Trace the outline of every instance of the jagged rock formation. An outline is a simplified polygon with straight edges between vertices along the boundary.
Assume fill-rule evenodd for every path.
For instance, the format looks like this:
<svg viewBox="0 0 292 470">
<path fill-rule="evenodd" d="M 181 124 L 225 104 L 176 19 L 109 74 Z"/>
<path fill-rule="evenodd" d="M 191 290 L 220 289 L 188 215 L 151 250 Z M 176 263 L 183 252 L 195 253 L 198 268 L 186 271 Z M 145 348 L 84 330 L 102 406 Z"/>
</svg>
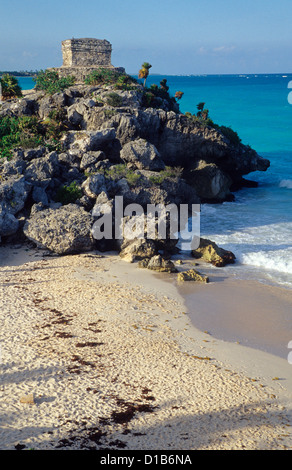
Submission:
<svg viewBox="0 0 292 470">
<path fill-rule="evenodd" d="M 230 187 L 240 181 L 244 175 L 256 170 L 266 171 L 270 162 L 262 158 L 252 149 L 242 144 L 234 145 L 218 130 L 193 121 L 186 116 L 171 109 L 168 101 L 161 99 L 157 108 L 143 107 L 143 88 L 138 85 L 132 90 L 118 90 L 112 86 L 94 86 L 78 85 L 51 96 L 39 91 L 34 91 L 19 100 L 11 100 L 1 105 L 0 116 L 35 116 L 42 125 L 52 122 L 52 115 L 61 115 L 59 124 L 63 133 L 59 148 L 53 151 L 42 145 L 36 148 L 14 148 L 12 159 L 1 159 L 0 164 L 1 179 L 0 186 L 0 236 L 4 239 L 13 236 L 25 236 L 39 245 L 58 253 L 66 253 L 86 250 L 93 246 L 102 247 L 102 242 L 95 240 L 95 245 L 88 231 L 98 211 L 103 216 L 116 196 L 122 196 L 124 204 L 135 203 L 145 208 L 148 204 L 195 204 L 208 200 L 220 202 L 230 197 Z M 171 240 L 142 244 L 124 240 L 104 246 L 119 250 L 129 260 L 154 257 L 161 250 L 168 254 L 175 249 L 176 241 Z M 66 217 L 76 221 L 80 214 L 82 228 L 80 237 L 66 225 Z M 75 197 L 69 201 L 75 206 L 65 206 L 68 202 L 58 196 L 60 191 L 74 188 Z M 113 92 L 119 96 L 118 106 L 108 105 L 108 96 Z M 62 236 L 67 237 L 66 246 L 60 248 Z"/>
<path fill-rule="evenodd" d="M 138 263 L 139 267 L 144 268 L 145 268 L 158 272 L 176 273 L 177 271 L 176 267 L 172 261 L 168 259 L 164 259 L 161 255 L 156 255 L 148 259 L 144 259 Z"/>
<path fill-rule="evenodd" d="M 228 264 L 233 264 L 235 261 L 235 255 L 231 252 L 220 247 L 215 243 L 207 239 L 201 238 L 199 247 L 196 250 L 192 250 L 192 256 L 197 259 L 201 258 L 207 262 L 217 267 L 222 267 Z"/>
<path fill-rule="evenodd" d="M 82 208 L 74 204 L 67 205 L 38 211 L 31 215 L 24 225 L 23 232 L 28 239 L 36 243 L 39 247 L 48 249 L 57 254 L 63 255 L 84 252 L 94 249 L 95 244 L 91 233 L 92 223 L 92 219 L 89 213 Z"/>
<path fill-rule="evenodd" d="M 197 271 L 193 269 L 192 269 L 178 273 L 177 277 L 178 281 L 182 282 L 189 281 L 193 281 L 207 283 L 209 282 L 209 280 L 208 276 L 203 275 Z"/>
</svg>

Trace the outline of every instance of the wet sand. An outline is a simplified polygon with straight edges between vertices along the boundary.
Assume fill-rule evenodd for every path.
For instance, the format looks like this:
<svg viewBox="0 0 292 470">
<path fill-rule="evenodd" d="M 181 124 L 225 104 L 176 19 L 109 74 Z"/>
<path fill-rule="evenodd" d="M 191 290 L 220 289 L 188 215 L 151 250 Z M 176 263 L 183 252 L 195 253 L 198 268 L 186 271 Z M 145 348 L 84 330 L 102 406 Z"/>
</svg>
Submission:
<svg viewBox="0 0 292 470">
<path fill-rule="evenodd" d="M 94 253 L 61 257 L 52 257 L 31 249 L 1 247 L 0 248 L 1 362 L 0 407 L 1 422 L 0 449 L 94 449 L 177 450 L 292 449 L 291 422 L 292 401 L 291 366 L 282 358 L 235 343 L 220 340 L 209 333 L 195 328 L 187 312 L 184 299 L 179 293 L 175 275 L 156 274 L 120 260 L 117 255 Z M 219 289 L 225 282 L 191 286 L 203 296 L 207 289 Z M 213 293 L 207 303 L 214 302 Z"/>
<path fill-rule="evenodd" d="M 234 279 L 225 277 L 223 267 L 217 273 L 213 271 L 210 277 L 210 283 L 204 286 L 192 285 L 183 285 L 179 287 L 180 294 L 184 296 L 189 314 L 194 325 L 202 331 L 207 331 L 214 337 L 231 342 L 235 342 L 276 355 L 282 358 L 287 358 L 289 352 L 288 344 L 292 339 L 292 290 L 284 288 L 271 286 L 258 282 Z"/>
</svg>

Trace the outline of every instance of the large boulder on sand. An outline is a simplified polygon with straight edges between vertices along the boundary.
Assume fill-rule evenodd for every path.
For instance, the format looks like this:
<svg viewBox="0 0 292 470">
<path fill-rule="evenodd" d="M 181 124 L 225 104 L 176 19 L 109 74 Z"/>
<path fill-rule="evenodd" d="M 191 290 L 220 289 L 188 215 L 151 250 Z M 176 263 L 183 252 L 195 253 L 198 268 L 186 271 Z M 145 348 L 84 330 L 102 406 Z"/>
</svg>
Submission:
<svg viewBox="0 0 292 470">
<path fill-rule="evenodd" d="M 177 270 L 173 262 L 170 260 L 164 258 L 159 254 L 154 256 L 149 259 L 145 259 L 139 262 L 139 267 L 144 268 L 145 268 L 158 272 L 166 272 L 170 273 L 177 272 Z"/>
<path fill-rule="evenodd" d="M 155 243 L 153 240 L 149 240 L 142 238 L 139 238 L 131 240 L 126 240 L 122 243 L 121 248 L 120 254 L 119 254 L 121 258 L 127 261 L 133 261 L 136 259 L 140 260 L 146 258 L 150 258 L 157 254 Z"/>
<path fill-rule="evenodd" d="M 195 250 L 192 250 L 191 254 L 195 258 L 201 258 L 206 261 L 217 267 L 222 267 L 227 264 L 231 264 L 235 262 L 235 255 L 231 252 L 222 248 L 218 247 L 216 243 L 209 240 L 201 238 L 199 247 Z"/>
<path fill-rule="evenodd" d="M 70 204 L 54 209 L 48 209 L 37 212 L 25 222 L 23 231 L 27 238 L 35 243 L 39 247 L 48 249 L 57 254 L 63 255 L 89 251 L 93 249 L 95 243 L 91 233 L 92 223 L 92 219 L 89 213 L 82 208 L 74 204 Z"/>
</svg>

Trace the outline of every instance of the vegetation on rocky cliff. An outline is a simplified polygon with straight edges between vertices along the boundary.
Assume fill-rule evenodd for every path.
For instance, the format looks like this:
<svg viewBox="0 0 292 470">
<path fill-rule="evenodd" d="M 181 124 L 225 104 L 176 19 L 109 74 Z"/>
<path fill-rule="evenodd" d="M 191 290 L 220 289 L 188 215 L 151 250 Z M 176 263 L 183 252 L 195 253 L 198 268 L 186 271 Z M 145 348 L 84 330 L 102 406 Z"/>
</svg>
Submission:
<svg viewBox="0 0 292 470">
<path fill-rule="evenodd" d="M 46 70 L 41 70 L 34 79 L 35 83 L 36 83 L 35 88 L 37 90 L 42 90 L 46 92 L 51 95 L 60 92 L 74 84 L 75 80 L 74 76 L 62 77 L 61 79 L 56 71 Z"/>
<path fill-rule="evenodd" d="M 92 240 L 91 229 L 97 215 L 111 210 L 116 196 L 122 196 L 124 204 L 138 204 L 145 208 L 149 204 L 195 204 L 208 201 L 221 202 L 231 197 L 230 186 L 244 175 L 257 170 L 265 171 L 269 165 L 268 161 L 259 157 L 255 151 L 233 138 L 233 134 L 213 125 L 208 125 L 209 115 L 201 103 L 198 109 L 199 115 L 187 116 L 179 112 L 177 100 L 182 96 L 170 97 L 166 79 L 148 88 L 122 74 L 101 74 L 101 78 L 93 77 L 91 84 L 76 84 L 55 80 L 56 75 L 40 74 L 40 85 L 21 98 L 6 100 L 0 106 L 0 236 L 7 241 L 15 236 L 19 239 L 28 239 L 57 253 L 67 253 L 91 249 L 96 246 L 100 249 L 116 249 L 129 260 L 151 258 L 161 251 L 167 254 L 175 252 L 177 240 L 144 240 L 131 243 L 126 240 L 105 242 Z M 165 269 L 164 262 L 157 267 Z"/>
<path fill-rule="evenodd" d="M 4 99 L 8 99 L 16 97 L 21 97 L 22 95 L 21 87 L 19 85 L 18 81 L 15 77 L 10 74 L 3 74 L 0 79 L 0 83 L 2 88 L 2 96 Z"/>
<path fill-rule="evenodd" d="M 205 102 L 201 102 L 196 105 L 198 110 L 196 114 L 192 114 L 189 112 L 184 113 L 191 121 L 200 123 L 203 126 L 208 126 L 213 128 L 219 131 L 229 140 L 232 145 L 237 146 L 241 144 L 241 140 L 237 132 L 232 129 L 231 127 L 222 125 L 221 126 L 213 122 L 209 115 L 209 110 L 205 108 Z"/>
<path fill-rule="evenodd" d="M 88 74 L 84 81 L 86 85 L 114 85 L 118 89 L 127 90 L 136 89 L 137 80 L 129 75 L 125 73 L 121 73 L 115 70 L 100 67 L 99 69 L 93 71 Z"/>
<path fill-rule="evenodd" d="M 13 149 L 20 147 L 23 149 L 33 149 L 42 145 L 50 150 L 60 149 L 60 144 L 59 140 L 61 136 L 63 125 L 62 121 L 58 118 L 57 113 L 52 111 L 52 113 L 44 120 L 39 119 L 39 117 L 35 116 L 21 115 L 23 116 L 5 116 L 0 118 L 0 158 L 11 158 L 13 154 Z"/>
</svg>

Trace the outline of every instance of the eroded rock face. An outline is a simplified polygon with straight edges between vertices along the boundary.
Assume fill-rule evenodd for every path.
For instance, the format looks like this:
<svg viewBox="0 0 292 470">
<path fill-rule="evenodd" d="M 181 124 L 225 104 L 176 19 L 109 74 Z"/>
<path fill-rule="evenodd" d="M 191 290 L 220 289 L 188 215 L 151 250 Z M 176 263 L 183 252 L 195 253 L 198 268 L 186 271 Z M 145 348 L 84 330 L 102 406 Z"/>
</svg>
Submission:
<svg viewBox="0 0 292 470">
<path fill-rule="evenodd" d="M 74 204 L 69 204 L 55 209 L 47 209 L 37 212 L 26 221 L 23 231 L 27 238 L 35 243 L 39 247 L 48 249 L 57 254 L 63 255 L 89 251 L 94 248 L 95 242 L 91 235 L 92 219 L 89 213 L 82 208 Z"/>
<path fill-rule="evenodd" d="M 95 199 L 100 193 L 105 192 L 106 192 L 106 185 L 104 176 L 101 174 L 96 174 L 91 176 L 90 176 L 83 182 L 82 187 L 84 194 L 90 198 Z"/>
<path fill-rule="evenodd" d="M 230 150 L 228 143 L 224 138 L 217 130 L 194 123 L 183 114 L 178 114 L 172 111 L 165 112 L 165 111 L 150 108 L 140 112 L 137 119 L 139 124 L 139 133 L 141 137 L 146 139 L 155 145 L 160 153 L 162 158 L 166 165 L 179 165 L 185 167 L 198 160 L 215 161 L 226 155 Z"/>
<path fill-rule="evenodd" d="M 160 255 L 159 254 L 154 256 L 149 259 L 145 259 L 139 262 L 139 267 L 144 268 L 145 268 L 158 272 L 162 272 L 173 273 L 177 272 L 177 270 L 173 262 L 170 260 L 164 258 Z"/>
<path fill-rule="evenodd" d="M 64 136 L 63 140 L 63 144 L 66 149 L 68 149 L 82 152 L 83 153 L 91 151 L 103 150 L 105 144 L 115 139 L 115 128 L 110 128 L 108 129 L 103 129 L 92 131 L 70 131 Z"/>
<path fill-rule="evenodd" d="M 26 181 L 27 181 L 41 187 L 46 188 L 50 182 L 52 177 L 58 175 L 58 156 L 56 152 L 52 152 L 46 156 L 33 160 L 26 168 L 24 174 Z"/>
<path fill-rule="evenodd" d="M 4 210 L 15 215 L 24 208 L 30 189 L 30 185 L 23 176 L 15 176 L 8 178 L 0 184 L 0 200 L 3 211 Z"/>
<path fill-rule="evenodd" d="M 7 211 L 3 210 L 1 204 L 0 205 L 0 240 L 1 242 L 1 237 L 6 237 L 15 234 L 17 231 L 19 226 L 19 222 L 15 216 L 11 213 Z"/>
<path fill-rule="evenodd" d="M 184 282 L 187 281 L 193 281 L 207 283 L 209 282 L 209 280 L 208 276 L 204 275 L 193 269 L 190 269 L 190 270 L 182 272 L 180 272 L 177 276 L 178 281 Z"/>
<path fill-rule="evenodd" d="M 266 171 L 270 165 L 270 161 L 258 155 L 256 151 L 252 149 L 247 146 L 241 146 L 237 152 L 231 152 L 223 159 L 219 163 L 221 169 L 229 175 L 234 183 L 242 178 L 241 177 L 255 171 Z"/>
<path fill-rule="evenodd" d="M 195 188 L 196 192 L 202 201 L 223 201 L 231 196 L 230 187 L 232 183 L 232 179 L 224 173 L 220 169 L 216 164 L 212 163 L 207 164 L 205 161 L 200 161 L 195 169 L 190 171 L 188 180 L 190 185 L 191 185 Z"/>
<path fill-rule="evenodd" d="M 192 256 L 197 259 L 201 258 L 207 262 L 217 267 L 222 267 L 228 264 L 233 264 L 235 261 L 235 255 L 231 252 L 222 248 L 218 247 L 216 243 L 209 240 L 201 238 L 200 240 L 200 244 L 199 248 L 191 252 Z"/>
<path fill-rule="evenodd" d="M 121 157 L 124 162 L 131 164 L 134 168 L 144 170 L 148 170 L 159 171 L 164 169 L 165 165 L 160 155 L 155 146 L 143 139 L 137 139 L 132 142 L 128 142 L 121 150 Z"/>
<path fill-rule="evenodd" d="M 143 87 L 128 91 L 118 90 L 112 86 L 96 86 L 78 85 L 49 97 L 43 92 L 31 92 L 27 98 L 3 103 L 0 110 L 0 116 L 34 116 L 43 121 L 54 111 L 61 111 L 64 136 L 58 144 L 62 147 L 57 152 L 50 152 L 45 145 L 32 149 L 14 149 L 12 160 L 0 159 L 0 198 L 3 236 L 23 227 L 21 222 L 26 216 L 25 235 L 39 245 L 60 253 L 82 250 L 86 251 L 93 244 L 88 229 L 92 210 L 103 215 L 116 196 L 123 196 L 124 205 L 132 203 L 140 204 L 145 210 L 147 204 L 198 204 L 202 201 L 222 201 L 230 197 L 230 185 L 242 180 L 242 175 L 258 170 L 265 171 L 269 165 L 268 161 L 258 156 L 256 152 L 241 144 L 236 147 L 218 130 L 193 121 L 183 114 L 174 112 L 164 99 L 160 109 L 142 107 Z M 116 242 L 122 255 L 130 260 L 152 258 L 160 253 L 174 253 L 177 240 L 149 240 Z M 234 261 L 234 255 L 220 251 L 211 241 L 207 247 L 200 247 L 193 256 L 201 257 L 218 266 Z M 56 194 L 60 188 L 68 187 L 71 182 L 75 183 L 82 195 L 75 198 L 73 206 L 56 207 Z M 121 99 L 118 107 L 108 105 L 107 98 L 110 92 L 118 93 Z M 173 177 L 167 176 L 165 166 L 182 167 L 184 171 Z M 117 164 L 124 167 L 122 176 L 116 177 Z"/>
<path fill-rule="evenodd" d="M 157 250 L 154 241 L 141 238 L 142 239 L 126 240 L 121 245 L 120 257 L 129 261 L 145 259 L 146 258 L 151 258 L 157 254 Z"/>
</svg>

